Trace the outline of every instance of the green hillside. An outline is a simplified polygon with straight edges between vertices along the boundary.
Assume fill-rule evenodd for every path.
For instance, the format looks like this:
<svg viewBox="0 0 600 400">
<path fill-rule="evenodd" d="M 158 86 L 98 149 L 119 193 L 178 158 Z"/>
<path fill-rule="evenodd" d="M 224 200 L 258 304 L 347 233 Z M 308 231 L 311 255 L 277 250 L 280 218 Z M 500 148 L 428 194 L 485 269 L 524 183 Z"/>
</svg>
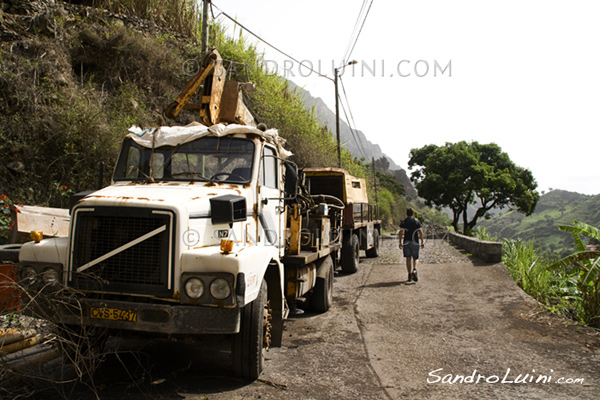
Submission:
<svg viewBox="0 0 600 400">
<path fill-rule="evenodd" d="M 595 226 L 600 226 L 600 195 L 591 196 L 560 190 L 554 190 L 541 196 L 534 213 L 527 217 L 515 211 L 505 211 L 487 221 L 482 221 L 478 225 L 486 228 L 492 235 L 496 235 L 500 238 L 519 238 L 527 240 L 535 239 L 535 245 L 542 253 L 551 255 L 555 257 L 562 257 L 574 252 L 572 235 L 558 230 L 558 225 L 570 225 L 576 220 Z"/>
<path fill-rule="evenodd" d="M 147 0 L 92 0 L 86 1 L 17 0 L 6 3 L 0 0 L 0 92 L 3 96 L 0 117 L 0 195 L 7 196 L 13 203 L 57 207 L 66 207 L 72 193 L 98 189 L 98 165 L 104 163 L 103 185 L 107 185 L 122 140 L 130 126 L 184 125 L 198 119 L 191 111 L 183 111 L 175 121 L 165 119 L 162 113 L 196 72 L 202 56 L 199 43 L 200 18 L 197 3 L 191 0 L 170 0 L 163 2 Z M 314 114 L 314 110 L 307 110 L 299 93 L 291 90 L 286 80 L 263 69 L 262 54 L 241 35 L 226 36 L 220 26 L 210 21 L 208 44 L 217 48 L 229 66 L 230 79 L 256 83 L 256 91 L 245 99 L 257 120 L 279 130 L 299 167 L 320 166 L 337 166 L 336 143 L 331 133 Z M 408 206 L 402 185 L 390 176 L 379 176 L 376 187 L 371 164 L 357 159 L 346 149 L 342 149 L 342 167 L 354 175 L 368 179 L 369 198 L 378 200 L 385 229 L 394 230 Z M 378 167 L 377 174 L 387 172 Z"/>
</svg>

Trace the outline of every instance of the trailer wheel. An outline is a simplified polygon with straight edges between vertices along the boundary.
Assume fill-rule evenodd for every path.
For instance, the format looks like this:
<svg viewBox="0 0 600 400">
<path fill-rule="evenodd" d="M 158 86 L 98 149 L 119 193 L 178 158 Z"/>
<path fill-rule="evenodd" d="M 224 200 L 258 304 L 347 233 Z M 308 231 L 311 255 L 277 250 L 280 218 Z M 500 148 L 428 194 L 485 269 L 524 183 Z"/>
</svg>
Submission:
<svg viewBox="0 0 600 400">
<path fill-rule="evenodd" d="M 270 333 L 271 329 L 270 320 L 271 315 L 269 305 L 267 301 L 267 283 L 263 280 L 258 296 L 254 301 L 247 305 L 241 310 L 240 331 L 234 335 L 232 343 L 232 355 L 233 367 L 235 375 L 241 378 L 254 380 L 258 378 L 263 368 L 264 356 L 264 349 L 267 349 L 270 343 Z"/>
<path fill-rule="evenodd" d="M 329 310 L 333 301 L 333 274 L 334 272 L 332 259 L 329 255 L 323 262 L 325 264 L 326 272 L 326 276 L 323 278 L 317 278 L 313 291 L 312 300 L 312 308 L 317 312 L 323 313 Z"/>
<path fill-rule="evenodd" d="M 359 240 L 357 234 L 352 234 L 349 239 L 348 242 L 343 244 L 342 253 L 342 271 L 345 273 L 354 273 L 358 270 L 359 258 Z"/>
<path fill-rule="evenodd" d="M 373 232 L 374 246 L 370 249 L 366 250 L 366 256 L 370 258 L 374 258 L 378 257 L 379 249 L 379 233 L 378 229 L 374 229 Z"/>
</svg>

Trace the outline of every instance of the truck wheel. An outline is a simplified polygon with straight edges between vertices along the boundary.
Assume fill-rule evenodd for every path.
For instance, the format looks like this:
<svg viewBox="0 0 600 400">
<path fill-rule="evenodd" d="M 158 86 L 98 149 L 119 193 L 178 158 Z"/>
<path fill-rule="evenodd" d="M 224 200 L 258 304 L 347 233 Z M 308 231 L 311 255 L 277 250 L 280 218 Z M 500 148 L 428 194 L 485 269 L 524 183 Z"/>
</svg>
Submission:
<svg viewBox="0 0 600 400">
<path fill-rule="evenodd" d="M 232 355 L 233 367 L 235 375 L 241 378 L 254 380 L 258 378 L 262 370 L 264 358 L 263 349 L 268 347 L 270 340 L 270 311 L 267 300 L 267 283 L 263 280 L 258 296 L 254 301 L 247 305 L 241 310 L 240 331 L 234 335 L 232 345 Z"/>
<path fill-rule="evenodd" d="M 379 249 L 379 233 L 378 229 L 374 229 L 373 234 L 374 244 L 372 248 L 367 250 L 366 251 L 366 256 L 370 258 L 374 258 L 378 257 Z"/>
<path fill-rule="evenodd" d="M 312 308 L 317 312 L 322 313 L 328 311 L 333 301 L 333 263 L 331 258 L 329 255 L 323 262 L 326 269 L 326 276 L 323 278 L 317 278 L 313 291 L 312 300 Z"/>
<path fill-rule="evenodd" d="M 352 234 L 348 243 L 345 243 L 342 249 L 342 271 L 345 273 L 354 273 L 357 271 L 359 262 L 359 240 L 357 234 Z"/>
</svg>

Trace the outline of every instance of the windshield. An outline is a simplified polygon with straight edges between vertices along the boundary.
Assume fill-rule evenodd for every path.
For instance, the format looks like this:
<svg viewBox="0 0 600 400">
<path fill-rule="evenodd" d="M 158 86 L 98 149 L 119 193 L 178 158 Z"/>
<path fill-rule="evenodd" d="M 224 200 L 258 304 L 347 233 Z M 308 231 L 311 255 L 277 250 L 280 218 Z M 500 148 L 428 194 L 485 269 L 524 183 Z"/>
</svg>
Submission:
<svg viewBox="0 0 600 400">
<path fill-rule="evenodd" d="M 114 174 L 114 181 L 131 180 L 158 181 L 216 181 L 236 183 L 247 183 L 251 180 L 254 151 L 254 143 L 247 138 L 205 136 L 193 141 L 177 146 L 165 146 L 153 149 L 141 146 L 128 137 L 124 141 Z"/>
</svg>

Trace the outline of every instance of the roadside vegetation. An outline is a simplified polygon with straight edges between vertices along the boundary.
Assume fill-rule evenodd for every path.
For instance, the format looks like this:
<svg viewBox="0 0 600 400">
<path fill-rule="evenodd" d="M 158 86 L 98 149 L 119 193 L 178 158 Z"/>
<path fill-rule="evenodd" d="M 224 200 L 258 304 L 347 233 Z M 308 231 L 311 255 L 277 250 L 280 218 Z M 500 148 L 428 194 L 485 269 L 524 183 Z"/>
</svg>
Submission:
<svg viewBox="0 0 600 400">
<path fill-rule="evenodd" d="M 123 13 L 129 15 L 133 15 L 153 22 L 161 26 L 188 36 L 193 37 L 200 35 L 202 16 L 202 2 L 195 0 L 92 0 L 91 3 L 96 7 L 108 10 L 117 13 Z"/>
<path fill-rule="evenodd" d="M 544 305 L 550 310 L 595 328 L 600 328 L 600 251 L 587 249 L 586 241 L 600 239 L 600 230 L 590 225 L 575 221 L 572 226 L 559 226 L 560 230 L 572 233 L 576 251 L 570 255 L 556 262 L 541 254 L 536 247 L 533 239 L 526 241 L 519 239 L 504 239 L 503 244 L 503 261 L 514 280 L 523 290 Z"/>
<path fill-rule="evenodd" d="M 4 161 L 0 168 L 0 193 L 18 203 L 65 208 L 72 193 L 97 189 L 99 165 L 104 165 L 104 186 L 108 183 L 121 141 L 131 125 L 146 127 L 174 124 L 186 124 L 197 119 L 191 111 L 184 112 L 174 121 L 165 120 L 161 112 L 177 95 L 196 71 L 201 62 L 199 39 L 201 12 L 199 3 L 189 0 L 91 0 L 71 3 L 92 4 L 97 8 L 68 7 L 66 13 L 51 9 L 31 28 L 18 19 L 4 13 L 4 24 L 22 40 L 0 43 L 0 59 L 4 72 L 0 77 L 0 88 L 5 106 L 0 112 L 0 152 Z M 221 26 L 213 24 L 210 28 L 209 45 L 216 47 L 230 66 L 230 79 L 254 83 L 257 89 L 245 100 L 259 121 L 276 128 L 287 141 L 286 147 L 294 153 L 292 158 L 300 167 L 337 165 L 336 143 L 331 132 L 321 125 L 311 110 L 305 108 L 299 93 L 289 90 L 287 81 L 263 68 L 262 55 L 240 32 L 228 37 Z M 342 148 L 342 166 L 353 175 L 367 179 L 370 199 L 376 199 L 386 228 L 393 229 L 403 217 L 407 207 L 425 208 L 416 204 L 407 205 L 402 185 L 386 174 L 377 172 L 377 194 L 371 164 L 362 162 Z M 440 213 L 431 212 L 433 219 L 443 219 Z"/>
</svg>

